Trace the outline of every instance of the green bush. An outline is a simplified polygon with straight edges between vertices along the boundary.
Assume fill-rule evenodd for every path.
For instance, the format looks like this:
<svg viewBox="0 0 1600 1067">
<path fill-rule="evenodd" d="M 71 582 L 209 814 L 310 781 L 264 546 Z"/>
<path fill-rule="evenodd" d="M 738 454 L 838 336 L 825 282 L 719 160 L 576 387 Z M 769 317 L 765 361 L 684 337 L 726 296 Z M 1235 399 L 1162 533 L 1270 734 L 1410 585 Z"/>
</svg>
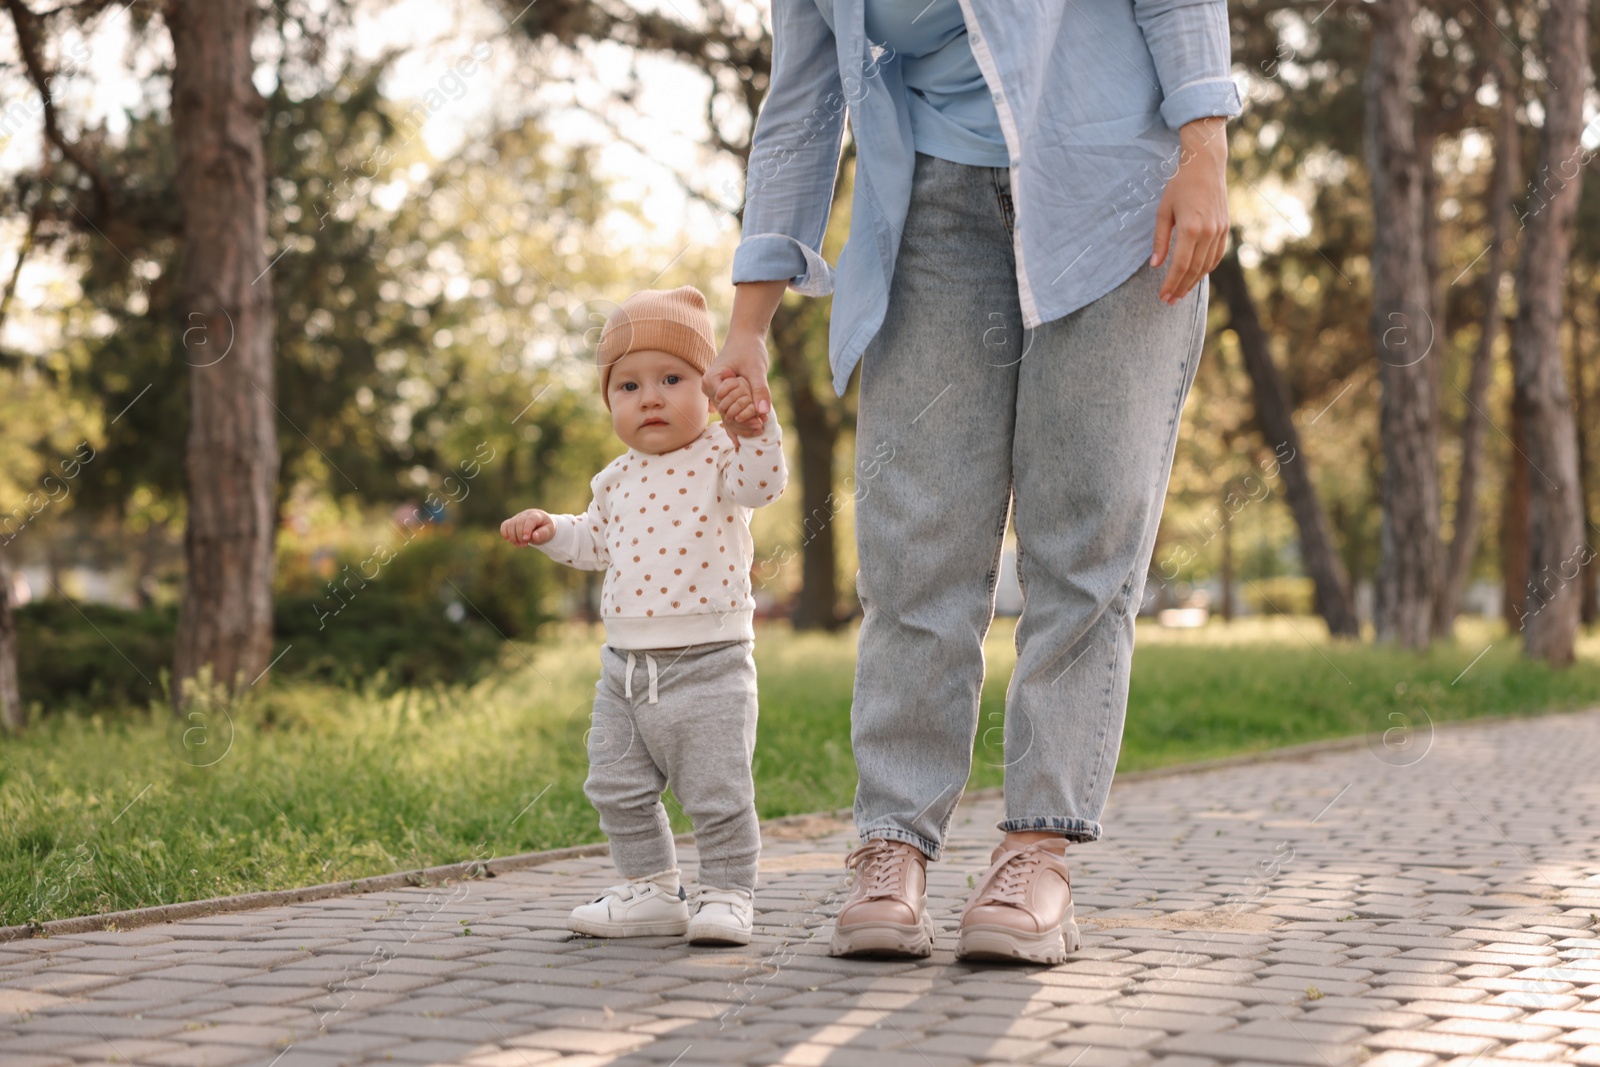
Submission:
<svg viewBox="0 0 1600 1067">
<path fill-rule="evenodd" d="M 359 680 L 382 670 L 395 686 L 470 679 L 497 653 L 502 638 L 529 638 L 552 616 L 544 604 L 554 564 L 544 553 L 513 549 L 490 530 L 465 530 L 439 534 L 425 528 L 407 539 L 402 533 L 364 550 L 346 550 L 314 562 L 301 557 L 283 561 L 274 627 L 279 642 L 295 645 L 282 663 L 310 654 L 290 672 L 330 681 Z"/>
<path fill-rule="evenodd" d="M 85 602 L 75 604 L 60 598 L 30 603 L 16 610 L 19 687 L 25 705 L 36 700 L 52 711 L 67 703 L 87 707 L 142 705 L 163 697 L 161 672 L 171 667 L 176 627 L 176 608 L 166 608 L 132 611 L 108 605 Z"/>
<path fill-rule="evenodd" d="M 545 604 L 554 586 L 552 562 L 540 552 L 513 549 L 488 530 L 441 532 L 424 529 L 407 541 L 398 533 L 385 552 L 342 553 L 320 563 L 321 576 L 308 559 L 280 559 L 280 586 L 274 608 L 274 674 L 346 685 L 373 684 L 385 692 L 399 687 L 473 681 L 497 660 L 504 639 L 528 639 L 552 617 Z M 20 688 L 25 702 L 38 702 L 51 711 L 67 706 L 97 708 L 144 705 L 166 697 L 161 673 L 171 670 L 176 629 L 176 608 L 133 610 L 53 599 L 27 605 L 18 611 Z"/>
<path fill-rule="evenodd" d="M 503 642 L 490 625 L 469 613 L 456 622 L 445 614 L 445 606 L 435 600 L 421 601 L 385 590 L 370 589 L 351 599 L 336 615 L 328 613 L 321 599 L 278 597 L 274 609 L 275 655 L 282 651 L 273 673 L 348 686 L 373 681 L 385 692 L 399 686 L 423 686 L 441 682 L 473 681 L 493 662 Z"/>
</svg>

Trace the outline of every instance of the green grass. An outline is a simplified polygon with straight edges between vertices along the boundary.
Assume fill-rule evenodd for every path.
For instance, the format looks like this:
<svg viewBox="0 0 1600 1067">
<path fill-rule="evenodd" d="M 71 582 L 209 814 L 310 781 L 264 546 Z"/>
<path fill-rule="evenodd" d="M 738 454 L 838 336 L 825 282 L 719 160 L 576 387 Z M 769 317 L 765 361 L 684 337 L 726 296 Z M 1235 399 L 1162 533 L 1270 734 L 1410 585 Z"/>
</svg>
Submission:
<svg viewBox="0 0 1600 1067">
<path fill-rule="evenodd" d="M 1474 717 L 1523 715 L 1600 706 L 1600 633 L 1579 636 L 1578 663 L 1562 671 L 1522 657 L 1520 635 L 1507 636 L 1504 625 L 1474 619 L 1458 622 L 1456 641 L 1439 643 L 1423 655 L 1367 644 L 1331 643 L 1320 619 L 1257 618 L 1197 631 L 1165 631 L 1140 625 L 1130 696 L 1128 719 L 1119 769 L 1131 770 L 1258 751 L 1330 738 L 1365 735 L 1386 760 L 1397 761 L 1416 754 L 1393 748 L 1408 741 L 1425 748 L 1434 724 Z"/>
<path fill-rule="evenodd" d="M 501 669 L 475 685 L 377 693 L 279 681 L 226 710 L 198 711 L 189 722 L 137 710 L 47 716 L 20 739 L 0 740 L 0 924 L 15 924 L 262 889 L 291 887 L 601 840 L 596 817 L 583 794 L 584 736 L 598 665 L 599 631 L 568 630 L 539 645 L 508 646 Z M 1271 619 L 1183 632 L 1141 625 L 1120 767 L 1138 769 L 1340 736 L 1412 729 L 1419 743 L 1432 723 L 1480 715 L 1510 715 L 1594 705 L 1600 690 L 1600 637 L 1585 637 L 1576 667 L 1558 672 L 1521 659 L 1517 640 L 1485 625 L 1462 623 L 1460 639 L 1420 657 L 1384 648 L 1331 645 L 1316 620 Z M 856 632 L 800 636 L 776 625 L 759 631 L 757 649 L 762 705 L 755 770 L 762 817 L 850 806 L 855 783 L 848 733 Z M 999 722 L 1013 657 L 1011 620 L 1001 619 L 991 633 L 972 787 L 1002 782 Z M 675 829 L 690 827 L 671 802 Z"/>
</svg>

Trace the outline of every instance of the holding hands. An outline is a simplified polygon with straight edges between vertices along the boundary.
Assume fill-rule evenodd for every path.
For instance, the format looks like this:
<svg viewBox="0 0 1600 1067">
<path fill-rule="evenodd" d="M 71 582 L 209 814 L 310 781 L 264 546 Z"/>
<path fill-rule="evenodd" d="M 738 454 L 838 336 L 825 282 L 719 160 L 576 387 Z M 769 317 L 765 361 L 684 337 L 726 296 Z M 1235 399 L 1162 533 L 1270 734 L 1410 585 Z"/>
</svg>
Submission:
<svg viewBox="0 0 1600 1067">
<path fill-rule="evenodd" d="M 723 422 L 736 430 L 751 425 L 759 428 L 764 421 L 764 415 L 757 413 L 757 401 L 750 382 L 741 376 L 730 374 L 722 379 L 716 390 L 713 398 Z"/>
<path fill-rule="evenodd" d="M 555 526 L 550 514 L 539 509 L 527 509 L 504 521 L 500 528 L 502 537 L 510 543 L 517 546 L 539 545 L 549 541 L 555 535 Z"/>
<path fill-rule="evenodd" d="M 716 405 L 722 420 L 722 426 L 738 450 L 740 437 L 753 437 L 762 434 L 772 405 L 766 379 L 769 365 L 766 337 L 773 314 L 788 283 L 779 280 L 737 284 L 729 331 L 722 347 L 702 378 L 703 391 Z"/>
<path fill-rule="evenodd" d="M 721 417 L 723 427 L 738 450 L 740 437 L 757 437 L 764 429 L 767 414 L 770 410 L 770 397 L 766 386 L 767 353 L 764 338 L 730 334 L 718 356 L 702 379 L 702 388 L 715 404 Z"/>
</svg>

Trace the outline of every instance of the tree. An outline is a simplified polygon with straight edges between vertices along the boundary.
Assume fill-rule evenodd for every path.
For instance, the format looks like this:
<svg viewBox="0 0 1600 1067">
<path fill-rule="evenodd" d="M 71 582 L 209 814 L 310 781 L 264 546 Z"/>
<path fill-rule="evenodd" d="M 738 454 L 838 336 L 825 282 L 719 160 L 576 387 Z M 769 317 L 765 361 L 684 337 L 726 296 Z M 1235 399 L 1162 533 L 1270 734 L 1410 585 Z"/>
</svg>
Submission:
<svg viewBox="0 0 1600 1067">
<path fill-rule="evenodd" d="M 435 161 L 418 135 L 420 107 L 387 99 L 378 87 L 395 56 L 345 61 L 333 75 L 308 70 L 292 53 L 279 58 L 264 120 L 269 235 L 279 254 L 272 265 L 281 475 L 276 503 L 280 515 L 295 484 L 354 506 L 392 506 L 437 492 L 457 522 L 497 524 L 508 508 L 563 495 L 568 482 L 583 484 L 613 439 L 589 380 L 547 360 L 568 331 L 548 314 L 636 277 L 642 267 L 593 239 L 602 219 L 622 212 L 582 150 L 559 150 L 535 115 L 467 140 L 459 156 Z M 115 146 L 100 145 L 95 163 L 117 176 L 114 221 L 94 220 L 116 233 L 115 249 L 41 176 L 24 172 L 6 192 L 61 253 L 83 296 L 44 313 L 64 342 L 46 355 L 17 353 L 18 377 L 0 377 L 1 460 L 0 490 L 7 501 L 23 500 L 51 462 L 70 454 L 81 438 L 44 430 L 75 410 L 98 451 L 89 474 L 74 483 L 71 509 L 124 534 L 181 530 L 184 516 L 184 460 L 191 364 L 218 358 L 224 347 L 186 321 L 181 289 L 183 224 L 171 119 L 158 98 L 130 114 L 127 130 Z M 494 454 L 491 475 L 462 482 L 460 464 Z M 48 381 L 29 386 L 22 374 L 49 362 Z M 372 195 L 382 187 L 406 189 L 397 206 Z M 109 540 L 127 554 L 131 536 Z M 131 554 L 145 566 L 149 543 Z M 277 31 L 264 24 L 257 45 Z"/>
<path fill-rule="evenodd" d="M 1358 322 L 1370 322 L 1372 293 L 1384 288 L 1361 277 L 1393 233 L 1372 205 L 1383 178 L 1364 166 L 1364 114 L 1373 119 L 1370 68 L 1381 31 L 1370 26 L 1389 6 L 1339 0 L 1312 16 L 1281 0 L 1236 0 L 1231 6 L 1235 63 L 1249 73 L 1251 103 L 1233 135 L 1245 148 L 1233 158 L 1246 216 L 1274 200 L 1273 185 L 1310 185 L 1312 227 L 1280 252 L 1251 247 L 1252 287 L 1265 320 L 1293 357 L 1281 367 L 1292 399 L 1318 413 L 1300 427 L 1307 437 L 1321 436 L 1319 486 L 1351 573 L 1366 578 L 1378 568 L 1385 517 L 1382 463 L 1354 463 L 1368 451 L 1393 448 L 1384 431 L 1368 429 L 1383 404 L 1369 384 L 1388 362 L 1401 362 L 1428 347 L 1436 419 L 1461 431 L 1441 440 L 1439 496 L 1451 498 L 1451 544 L 1436 587 L 1432 639 L 1447 634 L 1481 547 L 1506 548 L 1497 522 L 1481 539 L 1479 514 L 1502 503 L 1501 463 L 1519 461 L 1503 442 L 1516 431 L 1497 411 L 1502 384 L 1491 362 L 1502 313 L 1499 287 L 1517 231 L 1495 223 L 1495 211 L 1509 212 L 1509 194 L 1495 193 L 1522 165 L 1515 132 L 1523 100 L 1520 54 L 1534 56 L 1541 13 L 1524 0 L 1453 7 L 1418 6 L 1405 24 L 1416 39 L 1416 74 L 1405 82 L 1410 96 L 1393 101 L 1410 116 L 1421 188 L 1421 262 L 1428 309 L 1405 317 L 1432 330 L 1398 330 L 1387 339 L 1415 351 L 1350 367 L 1348 355 L 1375 347 L 1351 329 Z M 1375 507 L 1353 489 L 1369 475 L 1377 485 Z M 1466 165 L 1484 144 L 1493 144 L 1492 167 Z M 1272 224 L 1283 216 L 1269 207 L 1260 213 Z M 1377 403 L 1359 402 L 1370 391 Z"/>
<path fill-rule="evenodd" d="M 172 110 L 178 186 L 183 192 L 184 226 L 180 306 L 184 313 L 184 359 L 189 363 L 190 417 L 186 457 L 188 519 L 185 531 L 185 569 L 174 673 L 174 699 L 181 707 L 187 683 L 208 666 L 217 680 L 233 689 L 249 685 L 269 666 L 272 640 L 272 591 L 279 459 L 274 412 L 274 320 L 268 258 L 262 98 L 253 85 L 251 47 L 260 16 L 253 0 L 170 0 L 163 12 L 173 41 Z"/>
<path fill-rule="evenodd" d="M 1451 537 L 1437 591 L 1433 622 L 1434 635 L 1442 637 L 1450 635 L 1477 547 L 1480 510 L 1477 497 L 1483 461 L 1488 387 L 1491 378 L 1493 352 L 1503 317 L 1500 292 L 1507 265 L 1513 190 L 1515 186 L 1520 145 L 1516 116 L 1517 95 L 1496 41 L 1485 41 L 1484 50 L 1490 59 L 1497 99 L 1491 175 L 1486 197 L 1490 230 L 1485 269 L 1479 287 L 1481 306 L 1478 337 L 1472 357 L 1461 427 L 1461 457 Z"/>
<path fill-rule="evenodd" d="M 1302 561 L 1314 583 L 1317 605 L 1332 635 L 1359 638 L 1359 627 L 1347 574 L 1332 537 L 1331 528 L 1311 477 L 1310 462 L 1293 421 L 1293 410 L 1286 385 L 1271 356 L 1267 335 L 1263 328 L 1237 257 L 1238 231 L 1231 235 L 1229 251 L 1211 275 L 1229 310 L 1230 324 L 1238 337 L 1239 348 L 1252 382 L 1256 419 L 1266 443 L 1283 459 L 1278 469 L 1286 482 L 1286 495 L 1299 532 Z"/>
<path fill-rule="evenodd" d="M 260 13 L 248 0 L 171 0 L 160 10 L 173 44 L 171 90 L 184 260 L 178 301 L 191 389 L 186 467 L 189 510 L 185 541 L 186 569 L 173 695 L 181 705 L 185 682 L 207 666 L 226 685 L 244 685 L 266 667 L 270 650 L 274 507 L 278 462 L 273 414 L 273 330 L 270 280 L 266 278 L 262 102 L 251 81 L 254 68 L 251 51 Z M 116 178 L 97 160 L 97 138 L 68 136 L 59 120 L 45 48 L 51 19 L 61 16 L 87 22 L 111 6 L 103 0 L 89 0 L 38 14 L 22 0 L 5 0 L 28 78 L 42 98 L 46 181 L 56 153 L 76 171 L 62 197 L 117 256 L 129 262 L 116 237 L 126 237 L 137 216 L 124 211 Z M 81 180 L 88 207 L 79 209 L 69 194 Z"/>
<path fill-rule="evenodd" d="M 1373 203 L 1372 308 L 1369 325 L 1381 383 L 1380 421 L 1384 458 L 1381 486 L 1382 516 L 1375 627 L 1377 639 L 1416 649 L 1426 648 L 1432 638 L 1433 602 L 1440 575 L 1439 525 L 1440 503 L 1437 450 L 1437 354 L 1430 360 L 1436 334 L 1429 310 L 1433 303 L 1423 255 L 1423 168 L 1433 166 L 1419 151 L 1411 94 L 1418 62 L 1417 0 L 1395 0 L 1368 6 L 1373 26 L 1371 52 L 1363 82 L 1365 99 L 1364 132 Z"/>
<path fill-rule="evenodd" d="M 1525 654 L 1560 666 L 1572 662 L 1580 604 L 1578 577 L 1592 552 L 1586 541 L 1572 406 L 1567 389 L 1559 336 L 1563 296 L 1562 278 L 1567 269 L 1581 184 L 1581 168 L 1595 155 L 1579 144 L 1587 72 L 1588 0 L 1551 0 L 1543 21 L 1543 49 L 1548 88 L 1544 100 L 1544 126 L 1539 143 L 1537 174 L 1523 221 L 1526 231 L 1518 273 L 1519 309 L 1513 332 L 1512 355 L 1515 403 L 1522 420 L 1530 468 L 1530 589 L 1522 622 Z"/>
<path fill-rule="evenodd" d="M 795 629 L 837 629 L 849 616 L 837 607 L 838 582 L 834 516 L 837 512 L 834 472 L 835 456 L 843 418 L 840 406 L 825 394 L 832 384 L 817 384 L 815 364 L 809 353 L 827 350 L 827 320 L 821 312 L 821 301 L 784 301 L 775 311 L 771 329 L 772 344 L 782 379 L 787 387 L 800 452 L 798 468 L 801 495 L 800 550 L 803 578 L 790 619 Z"/>
</svg>

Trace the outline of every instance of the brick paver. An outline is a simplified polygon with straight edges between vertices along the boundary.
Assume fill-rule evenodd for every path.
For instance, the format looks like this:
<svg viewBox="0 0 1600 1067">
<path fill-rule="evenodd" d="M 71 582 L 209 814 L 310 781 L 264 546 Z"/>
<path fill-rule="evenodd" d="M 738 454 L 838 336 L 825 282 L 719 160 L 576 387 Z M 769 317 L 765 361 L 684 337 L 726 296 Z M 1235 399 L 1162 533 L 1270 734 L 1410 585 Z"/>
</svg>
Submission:
<svg viewBox="0 0 1600 1067">
<path fill-rule="evenodd" d="M 969 796 L 956 817 L 947 861 L 930 865 L 930 903 L 942 929 L 931 961 L 834 960 L 826 955 L 827 925 L 842 898 L 851 827 L 831 819 L 768 829 L 754 943 L 746 949 L 693 949 L 670 937 L 606 942 L 567 934 L 566 912 L 616 880 L 606 857 L 563 860 L 491 879 L 349 897 L 142 928 L 0 944 L 0 1062 L 7 1067 L 57 1067 L 110 1062 L 170 1067 L 334 1067 L 371 1063 L 495 1067 L 724 1064 L 941 1067 L 1002 1063 L 1192 1067 L 1229 1063 L 1489 1067 L 1502 1063 L 1600 1063 L 1600 711 L 1394 734 L 1376 731 L 1368 747 L 1118 784 L 1106 816 L 1107 838 L 1069 851 L 1084 949 L 1058 968 L 956 965 L 952 957 L 956 918 L 997 837 L 998 797 Z"/>
</svg>

